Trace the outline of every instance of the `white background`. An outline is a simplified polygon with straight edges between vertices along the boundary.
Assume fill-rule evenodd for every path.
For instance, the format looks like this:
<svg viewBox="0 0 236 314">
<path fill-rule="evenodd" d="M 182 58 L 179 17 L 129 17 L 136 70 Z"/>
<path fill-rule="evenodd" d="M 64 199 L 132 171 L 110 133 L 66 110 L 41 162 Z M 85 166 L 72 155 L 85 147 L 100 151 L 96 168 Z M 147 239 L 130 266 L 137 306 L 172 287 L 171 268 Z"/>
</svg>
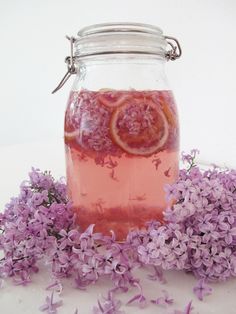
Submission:
<svg viewBox="0 0 236 314">
<path fill-rule="evenodd" d="M 22 143 L 53 140 L 63 136 L 63 121 L 65 106 L 72 80 L 57 94 L 51 95 L 52 90 L 64 74 L 66 67 L 64 63 L 64 58 L 69 52 L 68 42 L 64 39 L 65 34 L 75 35 L 80 28 L 90 24 L 113 21 L 129 21 L 151 23 L 161 27 L 166 35 L 178 37 L 183 49 L 183 57 L 177 61 L 166 64 L 167 73 L 178 104 L 181 124 L 181 150 L 187 150 L 194 147 L 201 149 L 201 157 L 203 161 L 222 163 L 232 166 L 236 166 L 236 140 L 235 131 L 236 97 L 235 86 L 236 60 L 235 56 L 236 52 L 235 32 L 236 28 L 236 0 L 204 0 L 199 1 L 187 0 L 121 0 L 117 1 L 107 0 L 92 1 L 72 0 L 34 0 L 8 1 L 0 0 L 0 39 L 1 43 L 0 58 L 0 146 L 13 145 Z"/>
</svg>

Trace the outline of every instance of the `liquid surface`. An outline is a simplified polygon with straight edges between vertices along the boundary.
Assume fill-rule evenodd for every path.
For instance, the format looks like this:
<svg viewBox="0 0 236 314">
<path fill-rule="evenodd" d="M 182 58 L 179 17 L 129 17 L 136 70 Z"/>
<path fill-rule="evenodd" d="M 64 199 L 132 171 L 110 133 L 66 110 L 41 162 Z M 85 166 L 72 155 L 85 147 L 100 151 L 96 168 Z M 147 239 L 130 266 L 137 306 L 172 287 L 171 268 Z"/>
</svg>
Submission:
<svg viewBox="0 0 236 314">
<path fill-rule="evenodd" d="M 118 240 L 123 240 L 130 229 L 143 227 L 147 221 L 155 219 L 162 219 L 162 212 L 166 205 L 165 193 L 163 188 L 165 184 L 174 182 L 178 175 L 178 148 L 179 144 L 178 123 L 176 108 L 171 91 L 121 91 L 105 90 L 96 92 L 85 90 L 78 92 L 71 92 L 65 118 L 65 137 L 68 191 L 73 203 L 74 209 L 78 214 L 79 224 L 83 230 L 91 223 L 96 223 L 95 230 L 107 234 L 112 230 L 115 232 Z"/>
</svg>

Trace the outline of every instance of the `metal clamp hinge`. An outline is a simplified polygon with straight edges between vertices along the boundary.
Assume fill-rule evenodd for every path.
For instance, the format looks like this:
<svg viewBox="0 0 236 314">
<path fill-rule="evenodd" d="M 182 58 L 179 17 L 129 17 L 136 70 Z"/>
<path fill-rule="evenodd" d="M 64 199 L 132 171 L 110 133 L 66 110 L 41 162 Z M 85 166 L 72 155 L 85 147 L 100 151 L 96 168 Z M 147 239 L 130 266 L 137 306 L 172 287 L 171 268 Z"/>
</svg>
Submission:
<svg viewBox="0 0 236 314">
<path fill-rule="evenodd" d="M 180 45 L 177 39 L 173 37 L 167 36 L 165 36 L 165 38 L 168 44 L 171 48 L 171 49 L 166 52 L 165 56 L 168 61 L 170 60 L 173 61 L 179 58 L 182 54 L 182 50 Z M 171 42 L 173 41 L 176 45 L 176 46 Z"/>
<path fill-rule="evenodd" d="M 68 56 L 65 58 L 65 62 L 67 65 L 67 71 L 66 73 L 55 89 L 52 92 L 52 94 L 56 92 L 63 87 L 63 86 L 71 76 L 72 75 L 77 73 L 77 69 L 75 64 L 75 60 L 76 58 L 74 55 L 74 43 L 76 39 L 73 37 L 66 36 L 66 37 L 70 42 L 70 56 Z"/>
</svg>

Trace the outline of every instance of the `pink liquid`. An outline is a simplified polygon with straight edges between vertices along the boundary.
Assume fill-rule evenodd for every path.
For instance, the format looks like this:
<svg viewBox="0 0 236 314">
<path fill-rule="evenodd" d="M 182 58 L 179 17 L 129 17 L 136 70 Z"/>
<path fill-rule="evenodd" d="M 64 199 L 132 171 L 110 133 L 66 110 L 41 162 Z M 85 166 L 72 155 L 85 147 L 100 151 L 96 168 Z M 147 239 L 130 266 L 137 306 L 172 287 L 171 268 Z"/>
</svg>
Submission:
<svg viewBox="0 0 236 314">
<path fill-rule="evenodd" d="M 67 173 L 67 177 L 69 194 L 73 202 L 73 206 L 78 215 L 79 223 L 82 229 L 95 222 L 95 230 L 108 235 L 111 229 L 115 232 L 118 240 L 123 240 L 131 229 L 144 227 L 146 222 L 155 219 L 162 220 L 162 213 L 166 205 L 165 193 L 163 188 L 165 184 L 174 182 L 178 175 L 178 123 L 175 105 L 171 92 L 167 91 L 138 91 L 95 92 L 83 90 L 79 93 L 72 93 L 68 105 L 65 122 L 65 134 Z M 136 106 L 140 106 L 140 112 L 136 111 Z M 147 124 L 141 125 L 146 118 Z M 124 123 L 127 116 L 128 122 Z M 153 130 L 161 135 L 156 135 Z"/>
</svg>

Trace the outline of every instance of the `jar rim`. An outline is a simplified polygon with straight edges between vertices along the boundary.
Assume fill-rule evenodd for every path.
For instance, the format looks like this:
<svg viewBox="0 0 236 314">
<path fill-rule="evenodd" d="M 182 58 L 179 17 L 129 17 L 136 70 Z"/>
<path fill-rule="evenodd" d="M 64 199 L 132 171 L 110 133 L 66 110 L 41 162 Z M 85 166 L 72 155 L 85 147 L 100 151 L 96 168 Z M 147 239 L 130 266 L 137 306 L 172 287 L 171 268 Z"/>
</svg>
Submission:
<svg viewBox="0 0 236 314">
<path fill-rule="evenodd" d="M 144 23 L 126 22 L 115 22 L 113 23 L 102 23 L 90 25 L 83 28 L 79 30 L 77 34 L 79 38 L 92 35 L 104 33 L 143 33 L 161 35 L 163 34 L 163 31 L 159 27 L 149 24 Z"/>
</svg>

